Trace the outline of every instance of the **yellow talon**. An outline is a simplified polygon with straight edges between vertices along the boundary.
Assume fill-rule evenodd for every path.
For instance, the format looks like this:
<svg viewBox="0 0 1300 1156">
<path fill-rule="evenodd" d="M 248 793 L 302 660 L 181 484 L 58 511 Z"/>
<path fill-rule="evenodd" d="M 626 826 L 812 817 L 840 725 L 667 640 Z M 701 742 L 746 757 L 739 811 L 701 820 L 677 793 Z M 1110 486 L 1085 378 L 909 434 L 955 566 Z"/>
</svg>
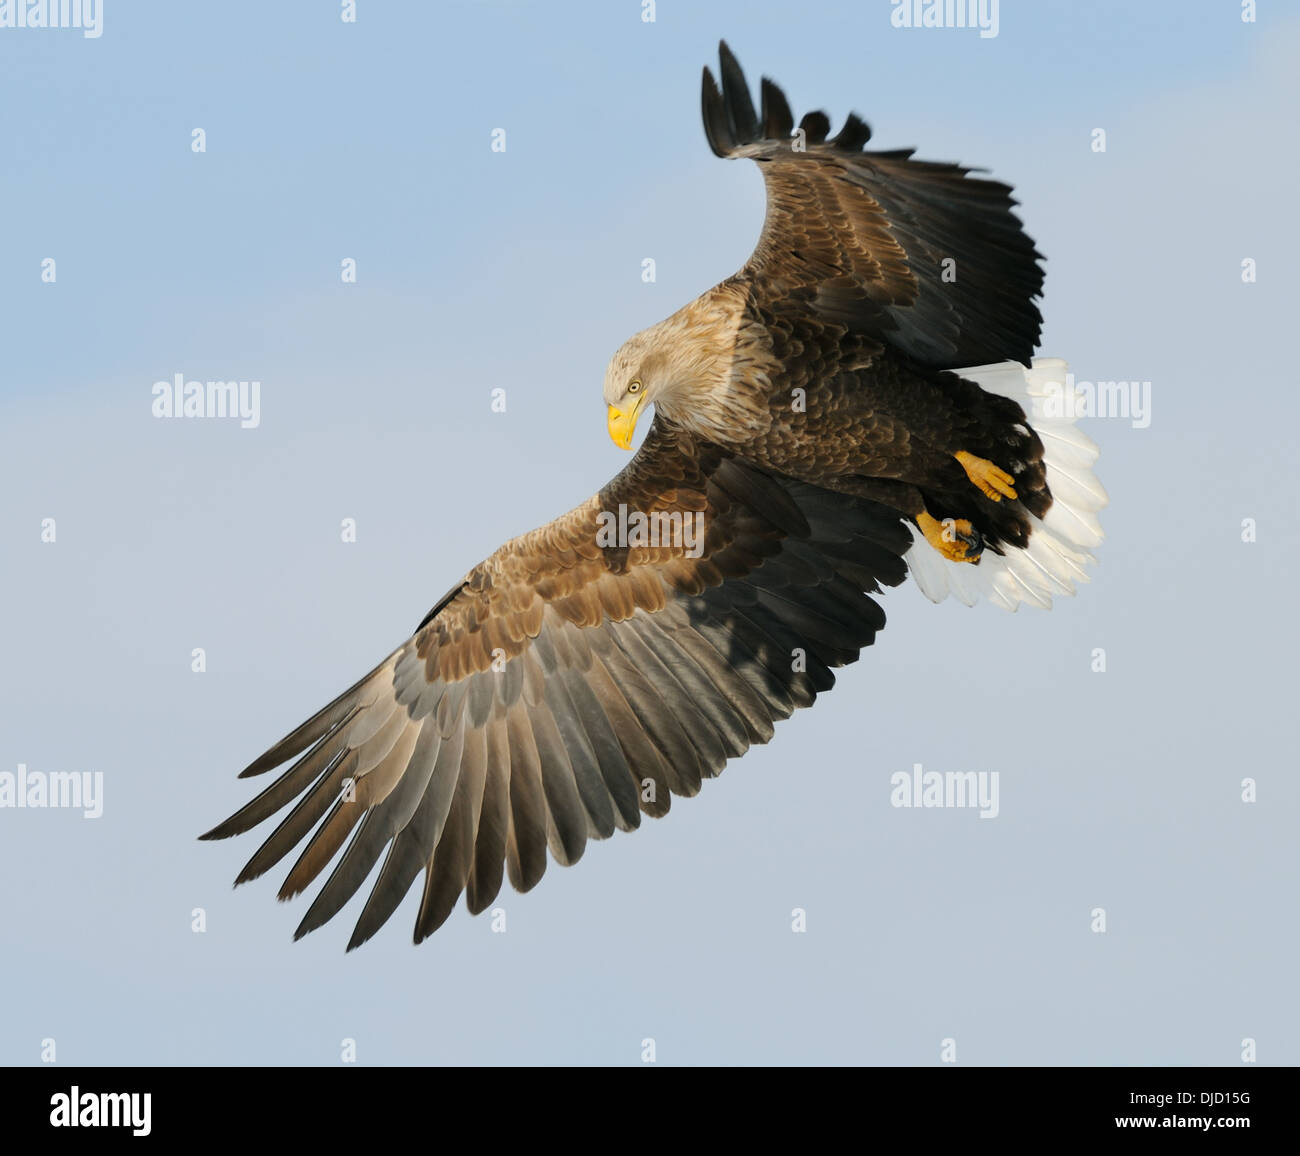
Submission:
<svg viewBox="0 0 1300 1156">
<path fill-rule="evenodd" d="M 982 549 L 981 537 L 969 520 L 948 518 L 940 521 L 923 510 L 917 517 L 917 523 L 927 541 L 935 550 L 951 561 L 977 563 Z"/>
<path fill-rule="evenodd" d="M 971 482 L 993 501 L 999 501 L 1004 497 L 1014 499 L 1018 496 L 1013 484 L 1014 477 L 986 459 L 980 458 L 966 451 L 960 451 L 954 455 L 965 471 Z"/>
</svg>

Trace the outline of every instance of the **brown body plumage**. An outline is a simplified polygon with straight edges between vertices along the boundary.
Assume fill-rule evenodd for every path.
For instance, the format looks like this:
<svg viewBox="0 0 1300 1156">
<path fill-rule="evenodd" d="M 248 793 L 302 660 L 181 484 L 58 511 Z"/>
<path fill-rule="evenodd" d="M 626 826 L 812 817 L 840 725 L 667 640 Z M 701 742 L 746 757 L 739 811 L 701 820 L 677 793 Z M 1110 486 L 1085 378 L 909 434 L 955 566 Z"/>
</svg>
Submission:
<svg viewBox="0 0 1300 1156">
<path fill-rule="evenodd" d="M 882 502 L 913 518 L 926 509 L 934 516 L 972 519 L 987 545 L 1025 545 L 1030 530 L 1024 511 L 1043 518 L 1052 503 L 1042 463 L 1043 445 L 1014 401 L 987 393 L 948 370 L 920 365 L 908 355 L 842 322 L 828 321 L 759 297 L 762 290 L 738 274 L 668 320 L 640 335 L 633 350 L 646 349 L 643 359 L 629 353 L 615 362 L 615 373 L 650 380 L 661 362 L 691 366 L 672 380 L 711 384 L 654 397 L 661 421 L 729 449 L 757 466 L 818 485 Z M 975 489 L 955 456 L 961 450 L 991 461 L 1015 477 L 1021 505 L 994 501 Z M 725 366 L 716 379 L 699 367 Z"/>
</svg>

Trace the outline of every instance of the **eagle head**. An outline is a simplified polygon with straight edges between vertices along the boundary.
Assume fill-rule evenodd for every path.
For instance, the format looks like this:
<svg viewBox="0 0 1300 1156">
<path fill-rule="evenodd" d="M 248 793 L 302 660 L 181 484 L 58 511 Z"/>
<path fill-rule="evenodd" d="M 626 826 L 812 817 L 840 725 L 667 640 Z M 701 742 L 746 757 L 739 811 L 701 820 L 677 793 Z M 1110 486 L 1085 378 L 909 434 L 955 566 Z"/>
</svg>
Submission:
<svg viewBox="0 0 1300 1156">
<path fill-rule="evenodd" d="M 735 332 L 739 319 L 734 308 L 717 308 L 711 301 L 717 290 L 704 299 L 707 309 L 698 303 L 633 336 L 613 356 L 606 371 L 603 394 L 608 410 L 608 427 L 611 438 L 623 449 L 630 449 L 638 418 L 650 403 L 663 418 L 712 437 L 725 422 L 732 403 L 731 386 Z"/>
<path fill-rule="evenodd" d="M 659 402 L 670 388 L 671 378 L 667 371 L 669 360 L 656 341 L 656 327 L 637 334 L 626 342 L 611 359 L 605 374 L 603 396 L 608 408 L 607 420 L 610 437 L 622 450 L 630 449 L 639 416 L 647 405 Z"/>
</svg>

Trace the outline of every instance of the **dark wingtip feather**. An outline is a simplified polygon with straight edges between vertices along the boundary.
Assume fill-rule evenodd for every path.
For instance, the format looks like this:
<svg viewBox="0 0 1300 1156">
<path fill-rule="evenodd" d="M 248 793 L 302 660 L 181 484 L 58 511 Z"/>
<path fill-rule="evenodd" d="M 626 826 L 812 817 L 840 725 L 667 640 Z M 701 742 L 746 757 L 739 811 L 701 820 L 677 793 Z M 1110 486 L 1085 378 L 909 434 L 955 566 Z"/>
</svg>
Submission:
<svg viewBox="0 0 1300 1156">
<path fill-rule="evenodd" d="M 723 158 L 727 157 L 736 145 L 729 126 L 722 95 L 707 65 L 703 70 L 702 83 L 702 117 L 707 139 L 714 154 Z"/>
<path fill-rule="evenodd" d="M 445 900 L 435 909 L 426 914 L 422 914 L 415 932 L 414 941 L 417 945 L 432 937 L 444 924 L 454 910 L 460 895 L 458 890 L 450 899 L 449 903 Z"/>
<path fill-rule="evenodd" d="M 759 140 L 759 125 L 747 83 L 740 65 L 724 41 L 719 42 L 720 69 L 726 114 L 735 140 L 742 144 Z"/>
<path fill-rule="evenodd" d="M 373 670 L 347 691 L 279 741 L 240 772 L 238 777 L 242 779 L 259 775 L 299 755 L 355 715 L 357 708 L 355 694 L 375 675 Z"/>
<path fill-rule="evenodd" d="M 373 891 L 356 923 L 345 950 L 350 952 L 372 939 L 392 913 L 392 909 L 385 911 L 381 918 L 376 918 L 371 910 L 372 902 L 374 895 Z"/>
<path fill-rule="evenodd" d="M 807 142 L 814 144 L 824 142 L 829 131 L 830 127 L 829 119 L 824 111 L 819 110 L 807 113 L 802 119 L 799 127 L 803 130 Z"/>
<path fill-rule="evenodd" d="M 245 865 L 238 874 L 234 882 L 234 886 L 236 887 L 261 877 L 270 868 L 255 869 L 250 871 L 251 863 Z M 282 897 L 276 896 L 280 901 L 284 901 Z"/>
<path fill-rule="evenodd" d="M 872 133 L 870 126 L 854 113 L 850 113 L 844 125 L 832 142 L 836 147 L 857 152 L 871 139 Z"/>
<path fill-rule="evenodd" d="M 783 91 L 774 81 L 764 75 L 761 80 L 761 114 L 764 136 L 775 139 L 789 137 L 794 127 L 793 115 Z"/>
<path fill-rule="evenodd" d="M 216 841 L 225 839 L 245 833 L 251 825 L 240 821 L 240 813 L 237 813 L 198 837 L 200 841 Z"/>
</svg>

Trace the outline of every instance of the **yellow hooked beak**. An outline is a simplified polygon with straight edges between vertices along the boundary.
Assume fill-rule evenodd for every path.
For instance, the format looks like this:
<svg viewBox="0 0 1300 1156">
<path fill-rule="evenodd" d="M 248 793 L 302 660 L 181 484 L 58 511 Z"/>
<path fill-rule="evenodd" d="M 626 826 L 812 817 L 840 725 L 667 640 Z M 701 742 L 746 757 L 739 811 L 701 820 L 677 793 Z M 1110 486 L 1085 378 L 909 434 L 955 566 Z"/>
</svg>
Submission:
<svg viewBox="0 0 1300 1156">
<path fill-rule="evenodd" d="M 607 421 L 609 434 L 614 443 L 624 450 L 630 450 L 640 409 L 645 396 L 644 391 L 633 401 L 631 408 L 626 413 L 612 405 L 608 409 Z"/>
</svg>

